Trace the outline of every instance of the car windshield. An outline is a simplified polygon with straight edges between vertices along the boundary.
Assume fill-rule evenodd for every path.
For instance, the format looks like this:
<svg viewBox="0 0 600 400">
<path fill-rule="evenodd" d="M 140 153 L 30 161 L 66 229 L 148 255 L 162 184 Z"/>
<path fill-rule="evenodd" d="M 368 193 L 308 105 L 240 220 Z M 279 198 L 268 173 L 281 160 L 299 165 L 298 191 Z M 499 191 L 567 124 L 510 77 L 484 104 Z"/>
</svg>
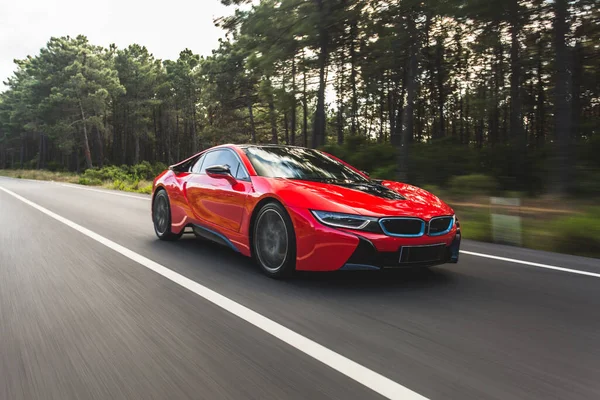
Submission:
<svg viewBox="0 0 600 400">
<path fill-rule="evenodd" d="M 368 179 L 342 163 L 316 150 L 294 147 L 270 147 L 252 146 L 244 149 L 245 152 L 259 176 L 278 178 L 283 178 L 304 180 L 326 182 L 368 182 Z"/>
</svg>

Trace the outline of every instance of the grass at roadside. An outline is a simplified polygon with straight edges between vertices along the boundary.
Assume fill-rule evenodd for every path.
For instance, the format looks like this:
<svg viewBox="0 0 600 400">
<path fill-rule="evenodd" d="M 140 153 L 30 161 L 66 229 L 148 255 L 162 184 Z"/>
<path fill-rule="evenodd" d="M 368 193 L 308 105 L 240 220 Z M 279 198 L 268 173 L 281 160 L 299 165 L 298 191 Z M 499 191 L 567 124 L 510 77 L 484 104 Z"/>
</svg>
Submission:
<svg viewBox="0 0 600 400">
<path fill-rule="evenodd" d="M 152 187 L 152 180 L 146 178 L 140 179 L 135 176 L 126 174 L 117 178 L 112 179 L 110 176 L 106 176 L 100 173 L 91 174 L 87 171 L 83 174 L 77 174 L 66 172 L 55 172 L 40 170 L 0 170 L 0 176 L 5 176 L 14 178 L 60 182 L 84 185 L 87 186 L 97 186 L 109 189 L 140 193 L 150 194 Z"/>
<path fill-rule="evenodd" d="M 522 198 L 522 206 L 506 212 L 519 216 L 521 221 L 520 233 L 523 247 L 569 254 L 600 258 L 600 208 L 592 202 L 578 201 L 560 202 L 552 198 L 540 198 L 532 199 Z M 164 169 L 163 165 L 152 166 L 146 162 L 132 167 L 124 166 L 120 167 L 112 166 L 99 169 L 87 170 L 82 174 L 36 170 L 0 170 L 0 176 L 7 176 L 17 178 L 71 183 L 139 193 L 151 193 L 152 178 Z M 493 243 L 492 211 L 488 194 L 483 194 L 472 189 L 469 193 L 445 190 L 435 187 L 425 187 L 446 201 L 454 208 L 460 220 L 464 238 Z M 503 193 L 508 197 L 522 197 L 517 193 Z M 476 185 L 467 185 L 472 188 Z"/>
</svg>

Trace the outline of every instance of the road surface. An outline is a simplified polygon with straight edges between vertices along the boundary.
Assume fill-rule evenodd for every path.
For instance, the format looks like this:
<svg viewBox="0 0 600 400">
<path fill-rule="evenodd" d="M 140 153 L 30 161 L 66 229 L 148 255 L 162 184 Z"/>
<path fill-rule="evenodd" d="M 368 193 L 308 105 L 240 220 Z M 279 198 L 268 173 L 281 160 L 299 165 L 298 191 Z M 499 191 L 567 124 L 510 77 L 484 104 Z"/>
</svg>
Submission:
<svg viewBox="0 0 600 400">
<path fill-rule="evenodd" d="M 600 395 L 600 261 L 596 260 L 465 241 L 463 251 L 459 264 L 437 267 L 429 271 L 389 273 L 303 274 L 291 281 L 274 281 L 262 275 L 252 262 L 226 249 L 188 237 L 173 243 L 159 242 L 153 233 L 148 196 L 51 183 L 0 178 L 0 399 L 344 399 L 560 399 L 599 399 Z M 548 269 L 549 265 L 569 269 L 565 271 Z"/>
</svg>

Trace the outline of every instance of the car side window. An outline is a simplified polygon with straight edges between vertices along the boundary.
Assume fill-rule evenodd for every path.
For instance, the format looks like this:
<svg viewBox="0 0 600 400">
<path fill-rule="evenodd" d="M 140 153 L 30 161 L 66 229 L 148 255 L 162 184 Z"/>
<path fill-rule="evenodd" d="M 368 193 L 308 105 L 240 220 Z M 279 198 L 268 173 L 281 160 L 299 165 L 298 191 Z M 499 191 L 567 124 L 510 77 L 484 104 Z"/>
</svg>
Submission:
<svg viewBox="0 0 600 400">
<path fill-rule="evenodd" d="M 206 168 L 217 165 L 220 165 L 219 160 L 219 156 L 222 151 L 217 150 L 207 153 L 203 163 L 201 167 L 200 173 L 205 173 Z"/>
<path fill-rule="evenodd" d="M 231 173 L 235 178 L 240 179 L 247 179 L 247 174 L 244 168 L 240 163 L 237 157 L 232 151 L 228 150 L 216 150 L 207 154 L 201 168 L 201 173 L 205 173 L 206 168 L 217 165 L 225 165 L 229 166 Z"/>
<path fill-rule="evenodd" d="M 237 179 L 248 179 L 249 177 L 246 171 L 244 166 L 240 163 L 238 161 L 238 167 L 236 172 L 233 176 Z"/>
<path fill-rule="evenodd" d="M 195 173 L 199 173 L 202 166 L 203 162 L 205 158 L 205 155 L 203 155 L 198 158 L 198 159 L 193 165 L 190 169 L 190 172 Z"/>
</svg>

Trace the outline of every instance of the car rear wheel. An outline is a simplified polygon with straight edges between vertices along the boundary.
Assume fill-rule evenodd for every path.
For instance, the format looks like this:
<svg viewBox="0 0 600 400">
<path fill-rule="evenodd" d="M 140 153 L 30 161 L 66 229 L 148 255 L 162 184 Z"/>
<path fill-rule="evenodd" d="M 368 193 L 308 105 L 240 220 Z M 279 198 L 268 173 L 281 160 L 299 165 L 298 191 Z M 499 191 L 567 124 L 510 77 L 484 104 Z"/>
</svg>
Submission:
<svg viewBox="0 0 600 400">
<path fill-rule="evenodd" d="M 283 278 L 289 276 L 294 272 L 296 263 L 296 254 L 295 236 L 292 221 L 284 208 L 279 203 L 268 203 L 261 208 L 256 218 L 253 230 L 253 254 L 257 262 L 265 274 L 274 278 Z"/>
<path fill-rule="evenodd" d="M 183 232 L 176 234 L 171 231 L 171 213 L 169 197 L 166 191 L 161 189 L 156 195 L 153 204 L 152 213 L 155 233 L 160 240 L 171 241 L 179 239 L 182 235 Z"/>
</svg>

